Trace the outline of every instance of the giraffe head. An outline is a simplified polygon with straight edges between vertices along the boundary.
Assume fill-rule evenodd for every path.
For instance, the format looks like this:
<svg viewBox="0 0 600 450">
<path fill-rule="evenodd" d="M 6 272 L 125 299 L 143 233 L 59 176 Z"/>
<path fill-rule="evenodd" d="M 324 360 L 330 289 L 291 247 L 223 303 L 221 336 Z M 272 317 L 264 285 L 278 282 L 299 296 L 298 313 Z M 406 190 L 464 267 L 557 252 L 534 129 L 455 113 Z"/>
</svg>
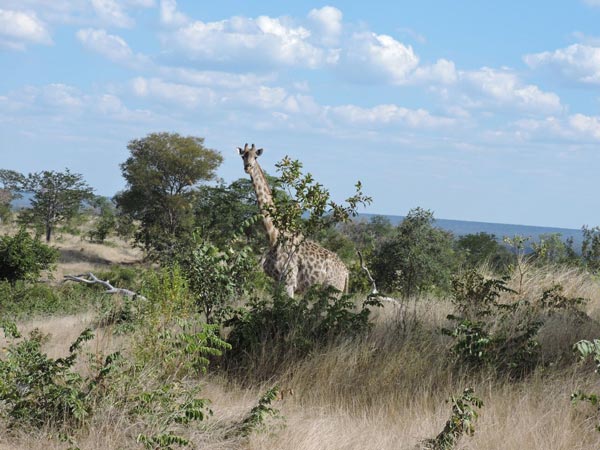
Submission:
<svg viewBox="0 0 600 450">
<path fill-rule="evenodd" d="M 246 143 L 243 149 L 239 147 L 238 148 L 239 153 L 242 158 L 244 162 L 244 169 L 246 173 L 250 173 L 250 171 L 256 162 L 256 159 L 262 154 L 263 150 L 262 148 L 256 149 L 254 143 L 250 148 L 247 143 Z"/>
</svg>

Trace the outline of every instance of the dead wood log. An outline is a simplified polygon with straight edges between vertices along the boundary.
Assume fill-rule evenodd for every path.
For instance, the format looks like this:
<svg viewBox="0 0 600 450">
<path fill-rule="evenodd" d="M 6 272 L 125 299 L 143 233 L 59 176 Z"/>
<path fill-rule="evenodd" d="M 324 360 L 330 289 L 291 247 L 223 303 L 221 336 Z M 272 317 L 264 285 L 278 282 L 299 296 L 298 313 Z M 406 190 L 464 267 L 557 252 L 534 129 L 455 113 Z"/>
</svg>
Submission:
<svg viewBox="0 0 600 450">
<path fill-rule="evenodd" d="M 99 284 L 105 287 L 106 291 L 103 293 L 110 294 L 121 294 L 127 297 L 130 297 L 135 299 L 146 300 L 145 297 L 135 292 L 128 289 L 113 287 L 108 280 L 106 281 L 101 280 L 95 276 L 92 272 L 86 274 L 74 275 L 64 275 L 64 281 L 72 281 L 84 283 L 90 285 Z"/>
</svg>

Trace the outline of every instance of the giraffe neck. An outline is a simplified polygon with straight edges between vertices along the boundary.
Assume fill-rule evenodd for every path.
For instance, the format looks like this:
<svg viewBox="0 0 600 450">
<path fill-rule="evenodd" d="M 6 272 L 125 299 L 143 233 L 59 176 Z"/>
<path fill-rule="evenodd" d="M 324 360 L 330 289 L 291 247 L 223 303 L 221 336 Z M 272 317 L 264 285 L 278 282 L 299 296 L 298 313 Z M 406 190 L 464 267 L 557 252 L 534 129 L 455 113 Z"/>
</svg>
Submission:
<svg viewBox="0 0 600 450">
<path fill-rule="evenodd" d="M 273 204 L 272 194 L 266 178 L 258 162 L 255 162 L 250 171 L 250 175 L 257 198 L 259 208 L 263 217 L 263 222 L 269 241 L 270 248 L 276 245 L 279 235 L 279 231 L 275 226 L 271 217 L 268 211 L 269 207 Z"/>
</svg>

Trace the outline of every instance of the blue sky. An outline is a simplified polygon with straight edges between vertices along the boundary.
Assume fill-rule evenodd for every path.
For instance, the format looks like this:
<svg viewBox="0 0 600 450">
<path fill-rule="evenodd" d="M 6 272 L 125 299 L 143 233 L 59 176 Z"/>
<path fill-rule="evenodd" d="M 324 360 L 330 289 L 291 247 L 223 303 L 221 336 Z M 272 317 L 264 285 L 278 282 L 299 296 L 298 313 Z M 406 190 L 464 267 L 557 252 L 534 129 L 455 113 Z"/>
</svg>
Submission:
<svg viewBox="0 0 600 450">
<path fill-rule="evenodd" d="M 207 146 L 221 151 L 225 158 L 218 175 L 227 181 L 246 176 L 234 147 L 250 142 L 266 148 L 260 163 L 273 174 L 274 164 L 286 155 L 299 159 L 340 200 L 352 193 L 354 182 L 360 179 L 374 201 L 367 212 L 402 215 L 415 205 L 430 209 L 440 218 L 579 228 L 582 224 L 600 225 L 600 0 L 483 2 L 473 0 L 404 2 L 379 1 L 361 2 L 236 1 L 202 2 L 166 0 L 0 0 L 0 167 L 27 172 L 68 167 L 81 174 L 100 194 L 111 195 L 123 187 L 119 166 L 127 157 L 127 141 L 160 130 L 205 137 Z"/>
</svg>

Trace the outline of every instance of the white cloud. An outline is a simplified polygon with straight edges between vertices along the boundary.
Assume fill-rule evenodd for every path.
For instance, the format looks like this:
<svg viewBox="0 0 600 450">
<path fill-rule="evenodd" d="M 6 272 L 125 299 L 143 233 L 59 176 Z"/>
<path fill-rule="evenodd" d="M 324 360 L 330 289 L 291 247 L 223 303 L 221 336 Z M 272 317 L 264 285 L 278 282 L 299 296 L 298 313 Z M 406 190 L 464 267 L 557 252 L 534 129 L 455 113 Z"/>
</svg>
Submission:
<svg viewBox="0 0 600 450">
<path fill-rule="evenodd" d="M 182 13 L 177 10 L 176 0 L 160 0 L 160 19 L 163 24 L 171 26 L 180 26 L 188 22 L 188 18 Z"/>
<path fill-rule="evenodd" d="M 0 43 L 10 48 L 17 49 L 24 49 L 26 44 L 31 43 L 48 45 L 53 43 L 45 24 L 38 18 L 34 12 L 26 12 L 0 9 Z"/>
<path fill-rule="evenodd" d="M 158 71 L 162 76 L 179 81 L 184 83 L 203 86 L 210 86 L 231 89 L 237 89 L 250 87 L 260 85 L 274 80 L 274 76 L 270 75 L 262 76 L 250 73 L 246 74 L 240 74 L 218 71 L 203 71 L 180 67 L 159 66 Z"/>
<path fill-rule="evenodd" d="M 595 47 L 599 47 L 600 45 L 600 38 L 599 36 L 589 35 L 579 31 L 574 31 L 571 35 L 575 40 L 582 44 L 586 44 Z"/>
<path fill-rule="evenodd" d="M 134 7 L 151 8 L 155 6 L 155 1 L 153 0 L 127 0 L 127 2 L 130 6 Z"/>
<path fill-rule="evenodd" d="M 166 82 L 158 78 L 152 78 L 136 77 L 132 82 L 133 93 L 139 97 L 151 97 L 160 100 L 179 105 L 189 109 L 193 109 L 200 106 L 210 106 L 215 104 L 216 100 L 216 95 L 211 89 L 193 86 L 177 83 Z"/>
<path fill-rule="evenodd" d="M 343 28 L 342 22 L 343 14 L 339 9 L 331 6 L 326 6 L 319 9 L 313 9 L 309 12 L 308 17 L 313 23 L 316 31 L 321 38 L 322 43 L 327 46 L 333 46 L 338 44 Z"/>
<path fill-rule="evenodd" d="M 113 121 L 138 122 L 148 121 L 155 116 L 147 110 L 131 110 L 124 105 L 120 98 L 113 94 L 87 94 L 82 92 L 76 87 L 61 83 L 55 83 L 39 86 L 26 86 L 0 97 L 0 118 L 3 113 L 7 113 L 11 119 L 17 117 L 46 117 L 48 121 L 57 123 L 84 117 L 92 117 L 95 122 L 100 116 Z"/>
<path fill-rule="evenodd" d="M 343 52 L 342 71 L 359 81 L 368 81 L 375 80 L 397 84 L 404 84 L 408 82 L 412 73 L 417 67 L 419 63 L 419 58 L 414 52 L 411 46 L 407 46 L 387 35 L 380 35 L 370 32 L 361 32 L 353 35 Z"/>
<path fill-rule="evenodd" d="M 520 120 L 515 122 L 515 126 L 519 137 L 529 140 L 552 140 L 561 139 L 567 141 L 581 143 L 600 142 L 600 116 L 589 116 L 578 113 L 563 118 L 551 116 L 541 120 L 531 119 Z"/>
<path fill-rule="evenodd" d="M 275 18 L 261 16 L 255 19 L 238 17 L 216 22 L 195 21 L 162 36 L 165 48 L 173 49 L 194 60 L 215 63 L 221 65 L 250 65 L 254 67 L 267 65 L 274 66 L 297 66 L 315 68 L 332 61 L 335 57 L 335 53 L 312 45 L 309 41 L 311 34 L 309 30 L 303 27 L 294 25 L 284 18 Z"/>
<path fill-rule="evenodd" d="M 490 105 L 504 107 L 515 107 L 522 110 L 543 112 L 547 113 L 560 111 L 562 108 L 559 96 L 551 92 L 544 92 L 535 85 L 525 84 L 512 72 L 505 70 L 500 70 L 484 67 L 479 70 L 460 72 L 460 78 L 467 89 L 467 95 L 475 93 L 475 97 L 471 97 L 473 107 Z"/>
<path fill-rule="evenodd" d="M 377 125 L 381 126 L 386 125 L 401 124 L 413 128 L 433 128 L 450 126 L 456 123 L 455 119 L 432 115 L 427 111 L 423 109 L 409 109 L 392 104 L 385 104 L 369 108 L 365 108 L 352 105 L 348 105 L 329 107 L 328 110 L 333 116 L 338 118 L 351 125 Z"/>
<path fill-rule="evenodd" d="M 59 108 L 77 109 L 83 106 L 84 101 L 82 95 L 78 89 L 74 87 L 60 83 L 55 84 L 50 84 L 43 87 L 39 96 L 46 105 Z"/>
<path fill-rule="evenodd" d="M 124 39 L 116 35 L 108 34 L 106 30 L 89 28 L 79 30 L 76 34 L 77 38 L 85 48 L 100 54 L 114 62 L 118 62 L 130 67 L 139 68 L 150 63 L 150 59 L 146 56 L 141 54 L 135 54 Z"/>
<path fill-rule="evenodd" d="M 130 59 L 132 57 L 133 53 L 127 43 L 119 36 L 108 34 L 104 29 L 93 29 L 89 28 L 79 30 L 76 34 L 77 38 L 85 47 L 94 51 L 114 61 L 122 61 Z"/>
<path fill-rule="evenodd" d="M 534 54 L 526 55 L 523 60 L 531 67 L 536 68 L 545 66 L 557 71 L 568 79 L 584 83 L 600 84 L 600 47 L 582 44 L 574 44 L 566 48 Z"/>
<path fill-rule="evenodd" d="M 587 4 L 589 6 L 595 7 L 600 6 L 600 0 L 583 0 L 583 3 Z"/>
<path fill-rule="evenodd" d="M 423 83 L 431 82 L 445 84 L 452 84 L 456 82 L 458 78 L 458 74 L 454 62 L 444 59 L 439 59 L 435 64 L 431 65 L 417 67 L 413 75 L 413 79 L 418 82 Z"/>
<path fill-rule="evenodd" d="M 131 110 L 124 105 L 120 98 L 112 94 L 103 94 L 96 99 L 95 108 L 103 115 L 121 121 L 144 121 L 152 119 L 154 116 L 150 111 L 137 109 L 135 110 Z"/>
<path fill-rule="evenodd" d="M 581 114 L 576 114 L 569 117 L 569 124 L 573 130 L 583 135 L 591 137 L 596 140 L 600 141 L 600 117 L 596 116 L 588 116 Z"/>
<path fill-rule="evenodd" d="M 100 19 L 108 24 L 118 27 L 129 28 L 134 25 L 134 21 L 126 14 L 122 5 L 115 0 L 91 0 L 92 6 Z"/>
</svg>

